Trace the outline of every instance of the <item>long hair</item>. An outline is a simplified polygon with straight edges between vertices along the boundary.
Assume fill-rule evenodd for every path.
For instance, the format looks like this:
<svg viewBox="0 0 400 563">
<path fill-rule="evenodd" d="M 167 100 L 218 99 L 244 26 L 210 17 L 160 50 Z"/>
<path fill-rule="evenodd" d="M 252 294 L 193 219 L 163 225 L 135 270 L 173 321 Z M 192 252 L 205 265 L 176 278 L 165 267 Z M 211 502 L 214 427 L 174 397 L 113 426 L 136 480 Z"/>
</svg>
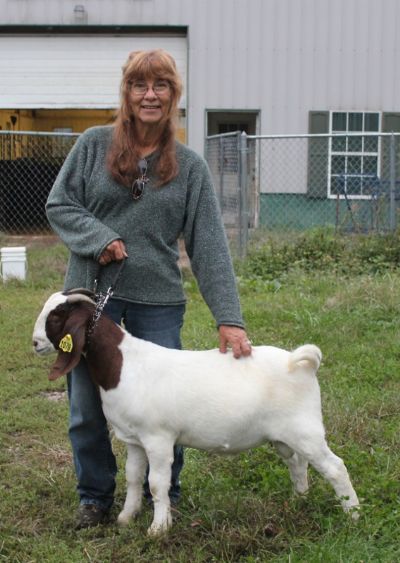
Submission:
<svg viewBox="0 0 400 563">
<path fill-rule="evenodd" d="M 176 147 L 175 143 L 176 123 L 178 115 L 178 103 L 182 93 L 182 83 L 174 60 L 170 54 L 161 49 L 147 51 L 136 51 L 131 53 L 122 69 L 123 73 L 120 90 L 120 104 L 115 121 L 112 142 L 107 157 L 108 170 L 116 181 L 126 186 L 130 186 L 133 180 L 138 177 L 138 162 L 140 158 L 136 145 L 137 133 L 136 124 L 131 109 L 131 83 L 136 80 L 163 79 L 169 82 L 171 90 L 171 97 L 169 111 L 163 123 L 159 144 L 160 153 L 155 170 L 160 186 L 165 184 L 178 175 L 178 165 L 176 157 Z"/>
</svg>

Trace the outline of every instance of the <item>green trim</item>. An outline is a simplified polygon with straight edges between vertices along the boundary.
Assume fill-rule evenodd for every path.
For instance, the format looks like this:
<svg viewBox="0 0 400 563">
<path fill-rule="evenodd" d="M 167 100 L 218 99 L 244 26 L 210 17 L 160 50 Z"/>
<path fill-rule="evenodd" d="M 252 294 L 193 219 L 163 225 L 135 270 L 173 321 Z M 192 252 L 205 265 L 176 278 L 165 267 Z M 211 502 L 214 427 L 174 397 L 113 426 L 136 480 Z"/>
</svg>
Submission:
<svg viewBox="0 0 400 563">
<path fill-rule="evenodd" d="M 329 138 L 310 138 L 308 142 L 308 175 L 307 179 L 308 195 L 311 198 L 326 198 L 328 191 L 328 171 L 329 149 Z M 314 134 L 329 133 L 329 111 L 309 111 L 309 133 Z"/>
</svg>

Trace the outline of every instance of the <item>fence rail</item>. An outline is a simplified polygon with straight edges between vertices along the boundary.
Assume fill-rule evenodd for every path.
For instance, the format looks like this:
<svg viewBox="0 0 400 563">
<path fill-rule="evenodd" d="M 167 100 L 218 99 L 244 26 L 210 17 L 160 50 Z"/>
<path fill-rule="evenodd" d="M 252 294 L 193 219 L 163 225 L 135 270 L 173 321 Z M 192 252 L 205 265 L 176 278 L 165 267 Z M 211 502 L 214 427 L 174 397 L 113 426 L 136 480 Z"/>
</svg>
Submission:
<svg viewBox="0 0 400 563">
<path fill-rule="evenodd" d="M 292 233 L 319 226 L 329 226 L 341 232 L 385 232 L 397 229 L 400 203 L 400 133 L 362 133 L 299 135 L 250 136 L 240 132 L 207 137 L 205 142 L 206 156 L 212 174 L 224 221 L 233 249 L 239 256 L 244 256 L 252 233 L 260 229 L 280 234 Z M 45 233 L 51 231 L 44 211 L 46 199 L 61 166 L 79 134 L 0 131 L 0 232 L 19 234 Z"/>
</svg>

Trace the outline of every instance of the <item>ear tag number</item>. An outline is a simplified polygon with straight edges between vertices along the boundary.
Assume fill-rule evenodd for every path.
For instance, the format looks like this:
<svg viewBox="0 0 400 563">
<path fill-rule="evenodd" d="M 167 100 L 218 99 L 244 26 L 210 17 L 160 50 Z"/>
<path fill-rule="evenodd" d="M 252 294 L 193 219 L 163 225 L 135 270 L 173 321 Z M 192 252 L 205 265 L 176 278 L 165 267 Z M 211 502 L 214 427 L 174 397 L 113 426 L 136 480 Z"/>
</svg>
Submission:
<svg viewBox="0 0 400 563">
<path fill-rule="evenodd" d="M 61 340 L 59 344 L 59 348 L 64 352 L 69 353 L 72 351 L 73 347 L 73 342 L 71 334 L 66 334 Z"/>
</svg>

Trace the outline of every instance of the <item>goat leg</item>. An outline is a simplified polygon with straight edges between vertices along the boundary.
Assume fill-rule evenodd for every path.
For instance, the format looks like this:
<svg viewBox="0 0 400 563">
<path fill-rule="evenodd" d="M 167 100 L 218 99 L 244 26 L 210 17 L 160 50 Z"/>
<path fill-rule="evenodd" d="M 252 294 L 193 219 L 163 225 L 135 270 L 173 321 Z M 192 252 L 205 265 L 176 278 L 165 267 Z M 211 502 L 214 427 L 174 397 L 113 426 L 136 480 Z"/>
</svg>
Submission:
<svg viewBox="0 0 400 563">
<path fill-rule="evenodd" d="M 121 525 L 127 525 L 132 517 L 134 517 L 140 512 L 142 501 L 142 485 L 147 463 L 147 457 L 142 447 L 134 445 L 128 444 L 127 449 L 126 474 L 127 486 L 127 493 L 123 509 L 118 516 L 118 523 Z"/>
<path fill-rule="evenodd" d="M 295 492 L 299 494 L 305 494 L 308 490 L 308 477 L 307 473 L 308 463 L 306 459 L 299 454 L 293 451 L 293 449 L 281 442 L 274 442 L 274 445 L 279 454 L 288 468 Z"/>
<path fill-rule="evenodd" d="M 349 512 L 354 520 L 359 519 L 359 501 L 356 493 L 353 487 L 346 467 L 342 459 L 334 454 L 330 449 L 322 436 L 318 439 L 315 435 L 312 440 L 308 435 L 299 436 L 296 442 L 290 443 L 290 447 L 304 458 L 331 484 L 340 500 L 342 507 L 345 512 Z"/>
<path fill-rule="evenodd" d="M 172 520 L 169 493 L 171 478 L 171 468 L 173 461 L 173 444 L 169 445 L 159 443 L 156 447 L 151 449 L 151 452 L 147 451 L 149 462 L 149 485 L 153 500 L 154 510 L 154 516 L 153 521 L 148 530 L 148 534 L 152 536 L 157 536 L 167 531 L 172 526 Z"/>
</svg>

